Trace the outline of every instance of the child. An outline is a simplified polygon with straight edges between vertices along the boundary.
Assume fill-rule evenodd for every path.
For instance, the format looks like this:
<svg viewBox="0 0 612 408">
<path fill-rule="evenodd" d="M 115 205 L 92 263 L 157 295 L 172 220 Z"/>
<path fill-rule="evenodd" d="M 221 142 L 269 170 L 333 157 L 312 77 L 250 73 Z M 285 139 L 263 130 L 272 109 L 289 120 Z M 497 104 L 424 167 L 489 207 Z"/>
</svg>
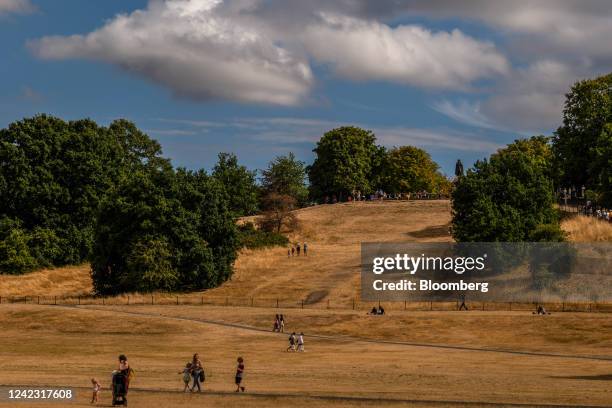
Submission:
<svg viewBox="0 0 612 408">
<path fill-rule="evenodd" d="M 304 340 L 303 336 L 304 336 L 303 332 L 301 332 L 298 338 L 298 342 L 297 340 L 298 346 L 298 352 L 304 352 Z"/>
<path fill-rule="evenodd" d="M 242 357 L 238 357 L 237 362 L 237 369 L 235 379 L 235 383 L 237 387 L 236 392 L 242 391 L 243 392 L 245 391 L 245 387 L 241 385 L 245 367 L 244 366 L 244 361 Z"/>
<path fill-rule="evenodd" d="M 178 374 L 182 374 L 183 376 L 184 387 L 183 392 L 187 392 L 189 389 L 189 385 L 191 378 L 191 371 L 192 365 L 189 361 L 181 372 L 180 370 Z"/>
<path fill-rule="evenodd" d="M 100 390 L 101 390 L 101 386 L 97 379 L 93 378 L 91 380 L 93 386 L 93 390 L 91 403 L 97 403 Z"/>
</svg>

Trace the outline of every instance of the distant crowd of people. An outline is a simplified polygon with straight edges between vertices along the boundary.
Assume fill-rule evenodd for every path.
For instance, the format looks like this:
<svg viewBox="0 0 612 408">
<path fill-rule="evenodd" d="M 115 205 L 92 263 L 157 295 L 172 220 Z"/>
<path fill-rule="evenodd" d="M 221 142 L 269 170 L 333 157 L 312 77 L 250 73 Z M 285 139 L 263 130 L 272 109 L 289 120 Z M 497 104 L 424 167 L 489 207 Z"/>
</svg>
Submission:
<svg viewBox="0 0 612 408">
<path fill-rule="evenodd" d="M 439 193 L 432 193 L 425 190 L 415 192 L 403 193 L 387 193 L 382 190 L 378 190 L 373 193 L 366 194 L 359 191 L 355 191 L 351 194 L 345 197 L 339 197 L 334 194 L 330 196 L 324 196 L 322 202 L 324 204 L 335 204 L 344 200 L 349 202 L 356 201 L 366 201 L 389 200 L 412 200 L 435 199 L 448 198 L 444 195 Z"/>
<path fill-rule="evenodd" d="M 598 219 L 608 222 L 612 222 L 612 210 L 594 205 L 591 201 L 587 201 L 586 205 L 582 209 L 582 214 L 588 216 L 596 217 Z"/>
<path fill-rule="evenodd" d="M 287 250 L 287 256 L 289 257 L 296 256 L 300 256 L 300 255 L 303 249 L 303 255 L 306 256 L 308 255 L 308 245 L 305 241 L 301 246 L 299 242 L 293 245 Z"/>
</svg>

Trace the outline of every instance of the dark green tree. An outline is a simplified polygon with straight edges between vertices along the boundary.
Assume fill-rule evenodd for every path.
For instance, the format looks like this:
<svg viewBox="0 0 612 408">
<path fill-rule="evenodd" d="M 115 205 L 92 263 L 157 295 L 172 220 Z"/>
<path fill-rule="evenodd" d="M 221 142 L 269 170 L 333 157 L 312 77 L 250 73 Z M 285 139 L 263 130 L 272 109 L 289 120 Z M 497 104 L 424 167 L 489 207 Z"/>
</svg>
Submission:
<svg viewBox="0 0 612 408">
<path fill-rule="evenodd" d="M 580 81 L 574 84 L 567 95 L 563 115 L 563 124 L 555 133 L 553 147 L 559 179 L 558 183 L 563 186 L 574 186 L 578 188 L 584 187 L 596 189 L 602 180 L 602 173 L 606 171 L 604 164 L 605 160 L 601 160 L 600 153 L 605 150 L 606 137 L 602 137 L 605 127 L 612 122 L 612 73 L 593 79 Z"/>
<path fill-rule="evenodd" d="M 95 292 L 101 294 L 112 294 L 135 291 L 172 290 L 191 290 L 215 287 L 230 277 L 238 245 L 235 220 L 229 206 L 223 186 L 215 179 L 202 172 L 193 172 L 182 169 L 176 171 L 168 164 L 162 166 L 147 166 L 120 183 L 102 204 L 95 235 L 95 242 L 92 259 L 92 275 Z"/>
<path fill-rule="evenodd" d="M 319 199 L 325 196 L 336 195 L 340 201 L 357 190 L 363 193 L 373 192 L 379 186 L 384 155 L 384 149 L 376 145 L 375 135 L 370 131 L 355 127 L 340 127 L 324 134 L 313 151 L 316 155 L 314 162 L 308 169 L 311 191 L 314 198 Z"/>
<path fill-rule="evenodd" d="M 535 137 L 528 140 L 519 140 L 491 156 L 489 160 L 478 161 L 467 173 L 464 177 L 459 178 L 452 194 L 453 216 L 453 235 L 456 240 L 462 242 L 497 242 L 550 241 L 560 240 L 563 235 L 560 230 L 557 211 L 553 208 L 554 198 L 552 181 L 550 177 L 550 163 L 547 158 L 550 154 L 546 138 Z"/>
<path fill-rule="evenodd" d="M 239 164 L 236 155 L 231 153 L 220 153 L 218 156 L 218 161 L 212 172 L 212 176 L 215 178 L 224 186 L 231 209 L 237 217 L 254 214 L 258 209 L 259 188 L 256 183 L 256 171 L 250 171 L 244 166 Z"/>
<path fill-rule="evenodd" d="M 262 171 L 262 188 L 264 196 L 273 193 L 294 197 L 298 205 L 304 205 L 308 196 L 308 189 L 306 185 L 306 168 L 304 162 L 297 160 L 291 151 L 287 156 L 278 156 L 268 164 L 268 168 Z"/>
</svg>

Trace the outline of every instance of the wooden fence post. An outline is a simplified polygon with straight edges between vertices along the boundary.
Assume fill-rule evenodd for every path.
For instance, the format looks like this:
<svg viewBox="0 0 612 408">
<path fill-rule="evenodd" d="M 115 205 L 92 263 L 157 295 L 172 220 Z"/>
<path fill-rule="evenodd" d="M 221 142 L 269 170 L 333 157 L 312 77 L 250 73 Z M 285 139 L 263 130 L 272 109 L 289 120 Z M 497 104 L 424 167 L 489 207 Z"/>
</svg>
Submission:
<svg viewBox="0 0 612 408">
<path fill-rule="evenodd" d="M 253 297 L 251 297 L 250 302 L 250 306 L 253 307 L 254 303 L 254 301 Z"/>
<path fill-rule="evenodd" d="M 78 299 L 78 305 L 82 304 L 81 303 L 81 298 L 79 294 Z"/>
<path fill-rule="evenodd" d="M 276 308 L 280 307 L 279 306 L 279 300 L 280 299 L 276 298 Z"/>
<path fill-rule="evenodd" d="M 37 299 L 37 304 L 40 304 L 40 296 L 38 296 Z"/>
<path fill-rule="evenodd" d="M 57 296 L 54 296 L 54 305 L 57 305 Z"/>
<path fill-rule="evenodd" d="M 179 305 L 179 296 L 176 296 L 176 305 Z"/>
<path fill-rule="evenodd" d="M 433 301 L 430 301 L 430 311 L 434 310 L 433 309 Z"/>
<path fill-rule="evenodd" d="M 304 309 L 304 301 L 302 298 L 301 303 L 301 308 Z"/>
</svg>

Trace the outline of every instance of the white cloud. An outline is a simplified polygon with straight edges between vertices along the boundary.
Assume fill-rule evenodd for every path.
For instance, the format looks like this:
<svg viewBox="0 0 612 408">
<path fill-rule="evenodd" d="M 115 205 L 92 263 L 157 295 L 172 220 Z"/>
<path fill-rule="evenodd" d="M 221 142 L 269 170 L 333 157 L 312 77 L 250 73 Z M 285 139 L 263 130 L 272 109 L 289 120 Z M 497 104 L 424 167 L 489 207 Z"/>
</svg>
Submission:
<svg viewBox="0 0 612 408">
<path fill-rule="evenodd" d="M 200 100 L 211 99 L 223 99 L 236 101 L 285 105 L 296 105 L 307 95 L 313 80 L 311 70 L 307 64 L 253 26 L 238 23 L 216 11 L 221 1 L 205 0 L 152 0 L 146 10 L 138 10 L 128 15 L 118 15 L 101 28 L 86 35 L 45 37 L 29 43 L 30 47 L 39 58 L 52 59 L 83 58 L 108 62 L 167 87 L 177 96 Z"/>
<path fill-rule="evenodd" d="M 331 64 L 339 75 L 358 80 L 383 80 L 431 88 L 466 89 L 470 83 L 478 79 L 502 74 L 508 71 L 508 63 L 503 55 L 498 52 L 492 43 L 478 41 L 458 30 L 433 32 L 417 25 L 401 25 L 394 28 L 374 21 L 368 21 L 333 15 L 323 15 L 320 23 L 310 25 L 303 34 L 304 45 L 311 55 L 319 61 Z"/>
<path fill-rule="evenodd" d="M 0 15 L 5 14 L 11 13 L 15 13 L 22 14 L 29 13 L 35 10 L 35 7 L 31 4 L 30 0 L 0 0 Z"/>
<path fill-rule="evenodd" d="M 453 102 L 445 99 L 432 104 L 432 108 L 437 111 L 459 122 L 476 127 L 499 130 L 501 129 L 501 125 L 492 122 L 482 111 L 480 102 L 476 102 L 472 103 L 465 100 L 461 100 L 457 102 Z"/>
</svg>

